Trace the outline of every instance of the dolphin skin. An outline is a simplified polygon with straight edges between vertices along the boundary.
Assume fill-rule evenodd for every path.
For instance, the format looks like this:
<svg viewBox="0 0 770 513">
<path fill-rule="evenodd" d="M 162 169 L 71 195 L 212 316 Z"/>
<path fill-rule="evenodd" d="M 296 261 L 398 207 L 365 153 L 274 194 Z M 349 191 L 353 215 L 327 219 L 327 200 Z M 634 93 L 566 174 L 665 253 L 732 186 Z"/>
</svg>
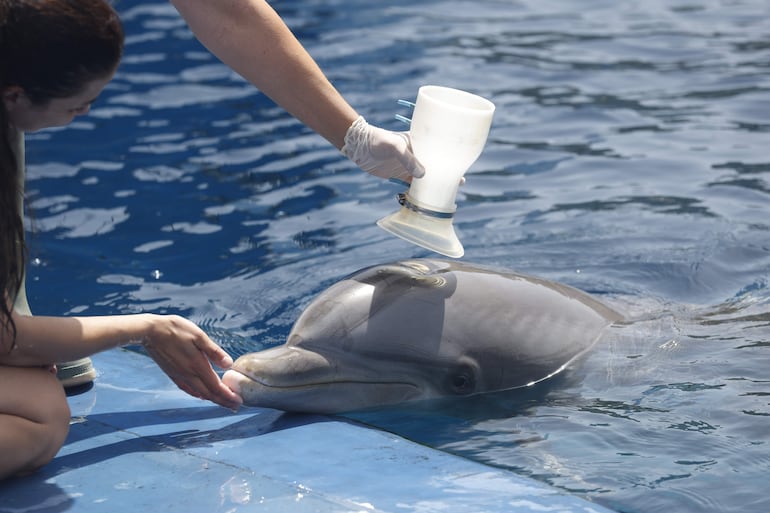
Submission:
<svg viewBox="0 0 770 513">
<path fill-rule="evenodd" d="M 285 344 L 241 356 L 223 376 L 224 382 L 243 397 L 244 404 L 288 411 L 316 413 L 341 413 L 419 400 L 486 393 L 530 385 L 554 375 L 593 345 L 606 328 L 623 317 L 587 294 L 568 286 L 521 274 L 458 262 L 432 259 L 415 259 L 365 268 L 332 285 L 313 300 L 296 321 Z"/>
</svg>

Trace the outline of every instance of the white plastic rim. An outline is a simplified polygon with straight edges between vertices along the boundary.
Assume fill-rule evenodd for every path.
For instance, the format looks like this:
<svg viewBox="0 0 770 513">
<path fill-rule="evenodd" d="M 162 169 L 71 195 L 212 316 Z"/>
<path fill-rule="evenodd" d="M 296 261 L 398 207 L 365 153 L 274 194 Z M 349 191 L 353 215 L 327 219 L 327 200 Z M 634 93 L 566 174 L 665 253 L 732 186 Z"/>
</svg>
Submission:
<svg viewBox="0 0 770 513">
<path fill-rule="evenodd" d="M 381 228 L 402 239 L 416 245 L 443 255 L 455 258 L 461 258 L 464 254 L 464 249 L 454 230 L 451 218 L 437 218 L 421 214 L 403 206 L 401 209 L 381 219 L 377 223 Z"/>
</svg>

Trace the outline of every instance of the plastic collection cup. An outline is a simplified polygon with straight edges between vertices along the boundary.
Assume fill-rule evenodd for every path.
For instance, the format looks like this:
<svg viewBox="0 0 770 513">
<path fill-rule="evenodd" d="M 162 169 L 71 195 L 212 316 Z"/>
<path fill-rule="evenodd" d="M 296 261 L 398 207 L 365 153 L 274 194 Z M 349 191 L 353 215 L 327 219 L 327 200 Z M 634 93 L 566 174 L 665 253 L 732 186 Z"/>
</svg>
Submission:
<svg viewBox="0 0 770 513">
<path fill-rule="evenodd" d="M 428 85 L 419 88 L 410 127 L 412 151 L 425 168 L 425 176 L 414 180 L 402 200 L 402 209 L 378 221 L 380 227 L 410 242 L 445 255 L 457 258 L 464 254 L 464 250 L 454 231 L 452 220 L 456 207 L 455 201 L 461 178 L 482 152 L 488 136 L 495 108 L 494 104 L 485 98 L 461 90 L 440 86 Z"/>
</svg>

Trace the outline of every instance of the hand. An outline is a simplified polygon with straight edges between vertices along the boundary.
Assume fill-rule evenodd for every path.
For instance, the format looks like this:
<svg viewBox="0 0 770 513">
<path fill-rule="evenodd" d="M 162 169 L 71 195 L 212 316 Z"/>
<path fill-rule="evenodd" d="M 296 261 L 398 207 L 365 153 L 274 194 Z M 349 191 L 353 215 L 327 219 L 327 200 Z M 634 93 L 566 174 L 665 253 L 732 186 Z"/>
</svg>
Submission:
<svg viewBox="0 0 770 513">
<path fill-rule="evenodd" d="M 233 363 L 232 358 L 216 344 L 197 326 L 189 320 L 173 315 L 154 316 L 149 335 L 143 340 L 143 345 L 153 359 L 180 389 L 195 397 L 211 401 L 229 409 L 236 410 L 242 405 L 242 399 L 225 385 L 221 381 L 219 377 L 212 367 L 211 363 L 223 369 L 229 369 Z"/>
<path fill-rule="evenodd" d="M 349 128 L 345 137 L 345 144 L 340 151 L 362 169 L 375 176 L 386 179 L 394 179 L 409 183 L 414 178 L 421 178 L 425 172 L 424 167 L 418 162 L 411 149 L 410 137 L 408 132 L 392 132 L 368 124 L 363 117 L 359 117 Z"/>
</svg>

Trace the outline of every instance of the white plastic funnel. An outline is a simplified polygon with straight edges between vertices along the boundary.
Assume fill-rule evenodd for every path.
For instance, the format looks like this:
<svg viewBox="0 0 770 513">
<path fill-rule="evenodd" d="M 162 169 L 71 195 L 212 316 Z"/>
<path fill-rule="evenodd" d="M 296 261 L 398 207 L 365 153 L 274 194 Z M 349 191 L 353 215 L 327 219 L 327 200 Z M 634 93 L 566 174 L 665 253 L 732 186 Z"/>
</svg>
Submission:
<svg viewBox="0 0 770 513">
<path fill-rule="evenodd" d="M 393 234 L 414 244 L 447 256 L 458 258 L 464 255 L 464 249 L 453 228 L 452 221 L 456 208 L 455 200 L 461 179 L 467 170 L 476 160 L 482 151 L 487 139 L 495 107 L 493 103 L 477 95 L 451 88 L 430 85 L 420 87 L 411 121 L 410 132 L 413 152 L 425 168 L 425 176 L 413 180 L 409 189 L 400 199 L 402 209 L 376 222 L 380 227 Z"/>
</svg>

